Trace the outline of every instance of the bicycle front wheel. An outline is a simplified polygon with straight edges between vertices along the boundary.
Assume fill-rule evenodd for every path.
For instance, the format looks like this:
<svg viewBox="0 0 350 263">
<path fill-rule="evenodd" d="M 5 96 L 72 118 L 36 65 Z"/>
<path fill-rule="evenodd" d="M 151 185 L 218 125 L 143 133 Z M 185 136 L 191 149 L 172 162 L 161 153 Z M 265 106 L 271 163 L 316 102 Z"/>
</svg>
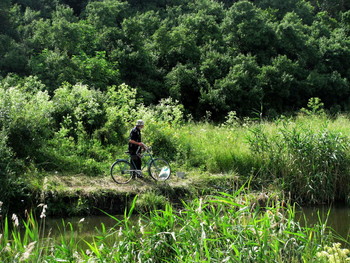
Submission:
<svg viewBox="0 0 350 263">
<path fill-rule="evenodd" d="M 169 163 L 165 160 L 161 158 L 157 158 L 159 159 L 155 159 L 150 163 L 148 171 L 152 178 L 157 181 L 163 181 L 167 180 L 170 176 L 171 172 L 171 169 Z"/>
<path fill-rule="evenodd" d="M 129 182 L 132 178 L 132 171 L 130 162 L 129 162 L 125 160 L 117 160 L 117 161 L 113 163 L 110 169 L 111 176 L 114 181 L 119 184 L 125 184 Z"/>
</svg>

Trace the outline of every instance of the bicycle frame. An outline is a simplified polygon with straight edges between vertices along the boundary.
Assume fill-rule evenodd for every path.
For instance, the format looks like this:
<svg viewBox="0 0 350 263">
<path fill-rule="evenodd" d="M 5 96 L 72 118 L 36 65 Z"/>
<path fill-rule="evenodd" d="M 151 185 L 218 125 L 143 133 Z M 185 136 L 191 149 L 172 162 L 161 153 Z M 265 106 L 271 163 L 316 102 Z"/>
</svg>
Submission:
<svg viewBox="0 0 350 263">
<path fill-rule="evenodd" d="M 151 148 L 146 148 L 143 153 L 139 147 L 135 154 L 141 159 L 147 158 L 142 162 L 140 169 L 137 169 L 135 163 L 140 164 L 135 161 L 139 159 L 134 158 L 129 152 L 127 152 L 131 158 L 129 159 L 124 158 L 122 159 L 117 159 L 112 165 L 110 169 L 111 176 L 116 183 L 121 184 L 128 183 L 132 178 L 143 177 L 142 171 L 146 168 L 149 175 L 156 181 L 163 181 L 167 180 L 170 176 L 171 170 L 170 166 L 168 162 L 162 158 L 154 157 Z"/>
<path fill-rule="evenodd" d="M 146 149 L 145 153 L 138 153 L 142 150 L 141 147 L 138 147 L 138 150 L 136 151 L 136 155 L 140 155 L 138 156 L 142 159 L 146 156 L 150 157 L 149 158 L 149 160 L 141 166 L 141 170 L 137 170 L 134 161 L 130 157 L 130 162 L 133 166 L 135 169 L 129 171 L 133 171 L 139 174 L 147 167 L 149 167 L 151 162 L 154 160 L 153 156 L 151 152 L 151 148 L 150 147 Z M 131 157 L 131 155 L 129 156 Z"/>
</svg>

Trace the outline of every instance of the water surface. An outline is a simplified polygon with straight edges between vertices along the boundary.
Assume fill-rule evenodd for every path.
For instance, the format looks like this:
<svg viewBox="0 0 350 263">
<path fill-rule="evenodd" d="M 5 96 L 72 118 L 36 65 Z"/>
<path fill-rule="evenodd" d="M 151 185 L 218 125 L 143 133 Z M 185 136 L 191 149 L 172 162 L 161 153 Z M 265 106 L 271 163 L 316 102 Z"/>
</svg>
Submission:
<svg viewBox="0 0 350 263">
<path fill-rule="evenodd" d="M 316 206 L 304 207 L 300 209 L 297 213 L 297 217 L 302 226 L 307 226 L 312 227 L 313 225 L 323 223 L 327 223 L 327 226 L 334 230 L 341 238 L 348 242 L 347 246 L 350 247 L 350 207 L 343 205 L 336 205 L 332 206 Z M 342 242 L 346 245 L 344 241 Z"/>
<path fill-rule="evenodd" d="M 319 206 L 305 207 L 298 209 L 296 217 L 302 226 L 312 227 L 316 224 L 325 223 L 339 235 L 343 240 L 343 244 L 348 247 L 350 247 L 350 207 L 337 205 L 338 206 Z M 62 219 L 63 218 L 46 218 L 46 231 L 51 231 L 51 236 L 60 236 L 63 228 L 69 229 L 68 223 L 72 224 L 74 231 L 74 235 L 79 238 L 90 239 L 101 232 L 102 223 L 107 230 L 114 228 L 114 230 L 118 230 L 120 226 L 116 226 L 118 221 L 108 216 L 88 216 L 86 217 L 74 217 Z M 132 220 L 137 224 L 138 216 L 134 216 Z M 116 216 L 117 219 L 122 220 L 124 215 Z"/>
</svg>

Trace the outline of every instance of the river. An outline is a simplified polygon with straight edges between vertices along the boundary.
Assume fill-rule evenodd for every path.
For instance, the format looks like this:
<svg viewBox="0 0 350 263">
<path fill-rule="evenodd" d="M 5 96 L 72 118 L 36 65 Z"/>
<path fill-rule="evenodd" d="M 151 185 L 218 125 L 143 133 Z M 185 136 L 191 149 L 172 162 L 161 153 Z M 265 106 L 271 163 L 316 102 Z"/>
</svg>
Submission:
<svg viewBox="0 0 350 263">
<path fill-rule="evenodd" d="M 335 230 L 338 235 L 349 243 L 344 242 L 340 242 L 350 248 L 350 207 L 337 205 L 332 207 L 326 206 L 321 206 L 305 207 L 298 209 L 296 217 L 302 226 L 306 226 L 310 227 L 321 222 L 326 222 L 329 227 Z M 105 228 L 109 229 L 116 225 L 116 221 L 108 216 L 88 216 L 86 217 L 73 217 L 63 219 L 66 225 L 69 221 L 73 226 L 76 237 L 87 239 L 89 239 L 93 236 L 98 234 L 101 229 L 101 224 L 104 224 Z M 51 236 L 59 235 L 63 227 L 63 222 L 62 218 L 46 218 L 46 230 L 51 229 Z M 123 215 L 116 218 L 122 219 Z M 137 222 L 137 216 L 135 216 L 135 222 Z"/>
<path fill-rule="evenodd" d="M 297 213 L 297 217 L 302 226 L 312 226 L 315 224 L 322 222 L 327 222 L 327 226 L 331 228 L 342 238 L 348 242 L 347 247 L 350 247 L 350 207 L 345 205 L 337 205 L 333 206 L 316 206 L 304 207 L 300 209 Z M 340 242 L 344 244 L 347 242 Z"/>
</svg>

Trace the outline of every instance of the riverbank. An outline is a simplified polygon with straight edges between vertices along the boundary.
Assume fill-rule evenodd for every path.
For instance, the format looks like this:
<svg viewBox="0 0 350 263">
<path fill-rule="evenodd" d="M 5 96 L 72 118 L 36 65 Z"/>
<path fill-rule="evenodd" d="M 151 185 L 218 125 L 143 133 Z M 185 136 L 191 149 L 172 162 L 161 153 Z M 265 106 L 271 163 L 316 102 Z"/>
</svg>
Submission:
<svg viewBox="0 0 350 263">
<path fill-rule="evenodd" d="M 69 222 L 62 221 L 59 234 L 55 236 L 51 235 L 51 231 L 45 231 L 46 207 L 42 207 L 42 215 L 36 220 L 30 212 L 25 219 L 20 220 L 15 216 L 4 219 L 3 234 L 0 239 L 0 261 L 5 262 L 21 261 L 36 262 L 46 261 L 89 262 L 144 262 L 149 261 L 160 262 L 164 261 L 179 262 L 318 262 L 326 262 L 336 257 L 343 262 L 348 260 L 349 250 L 338 244 L 327 228 L 325 224 L 320 223 L 310 227 L 301 227 L 296 218 L 296 212 L 294 207 L 287 204 L 283 206 L 279 202 L 274 206 L 268 205 L 262 209 L 255 209 L 245 201 L 250 199 L 250 193 L 243 186 L 231 194 L 218 193 L 214 195 L 208 195 L 183 203 L 183 208 L 179 210 L 167 202 L 163 209 L 150 211 L 139 216 L 136 221 L 132 215 L 137 206 L 137 198 L 133 199 L 130 207 L 122 217 L 109 216 L 115 223 L 109 228 L 102 224 L 98 234 L 88 237 L 77 237 L 76 232 L 84 221 L 80 220 L 78 225 L 74 226 Z"/>
<path fill-rule="evenodd" d="M 32 192 L 30 206 L 35 207 L 42 203 L 48 206 L 37 207 L 40 217 L 27 212 L 18 222 L 16 215 L 3 219 L 3 235 L 0 239 L 0 259 L 4 262 L 10 262 L 14 258 L 29 258 L 36 262 L 44 260 L 61 260 L 73 262 L 86 262 L 95 261 L 114 262 L 159 261 L 166 260 L 174 262 L 273 262 L 327 262 L 328 258 L 339 257 L 343 260 L 348 260 L 347 242 L 341 245 L 323 221 L 304 227 L 300 225 L 297 211 L 294 206 L 284 200 L 283 195 L 271 187 L 265 191 L 254 191 L 250 189 L 252 180 L 245 180 L 234 173 L 226 174 L 213 174 L 188 171 L 182 179 L 174 174 L 167 182 L 155 182 L 150 178 L 136 179 L 125 185 L 115 184 L 109 176 L 91 177 L 81 174 L 70 175 L 58 174 L 44 175 L 30 182 L 30 187 L 40 189 Z M 84 215 L 103 214 L 108 211 L 113 222 L 111 227 L 102 224 L 97 233 L 89 237 L 76 235 L 82 224 Z M 59 226 L 59 232 L 52 236 L 51 230 L 45 229 L 47 217 L 56 216 L 66 217 L 75 215 L 82 216 L 77 225 L 63 220 Z M 135 222 L 134 213 L 140 214 Z M 23 200 L 22 205 L 30 205 Z"/>
<path fill-rule="evenodd" d="M 131 181 L 130 183 L 122 185 L 115 183 L 110 176 L 103 176 L 93 177 L 82 174 L 71 175 L 53 174 L 47 175 L 31 182 L 32 188 L 32 192 L 28 193 L 24 196 L 17 196 L 17 205 L 16 210 L 20 212 L 34 208 L 41 204 L 48 205 L 47 214 L 55 216 L 95 215 L 102 214 L 105 212 L 113 214 L 123 214 L 125 210 L 129 208 L 135 196 L 138 196 L 135 211 L 141 213 L 156 209 L 164 208 L 165 205 L 170 203 L 175 206 L 181 205 L 182 201 L 189 201 L 200 196 L 221 192 L 231 193 L 240 187 L 244 183 L 235 173 L 227 174 L 215 174 L 192 172 L 187 172 L 183 178 L 178 177 L 175 172 L 167 182 L 156 182 L 146 174 L 144 178 L 138 178 Z"/>
</svg>

